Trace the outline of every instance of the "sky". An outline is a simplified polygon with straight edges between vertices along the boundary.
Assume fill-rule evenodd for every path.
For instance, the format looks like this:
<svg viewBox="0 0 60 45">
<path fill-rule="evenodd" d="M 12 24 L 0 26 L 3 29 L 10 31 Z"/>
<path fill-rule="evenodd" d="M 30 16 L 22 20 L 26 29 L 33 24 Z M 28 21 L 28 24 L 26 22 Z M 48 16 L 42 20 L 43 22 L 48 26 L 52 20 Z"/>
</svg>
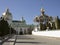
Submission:
<svg viewBox="0 0 60 45">
<path fill-rule="evenodd" d="M 5 12 L 6 8 L 10 8 L 9 9 L 12 14 L 13 18 L 13 20 L 21 20 L 21 17 L 24 17 L 25 21 L 26 19 L 27 24 L 33 24 L 35 22 L 33 21 L 35 16 L 40 16 L 41 13 L 40 10 L 42 7 L 45 9 L 45 14 L 47 14 L 49 16 L 53 16 L 54 17 L 59 16 L 60 18 L 60 0 L 0 0 L 0 17 L 1 17 L 3 12 Z"/>
</svg>

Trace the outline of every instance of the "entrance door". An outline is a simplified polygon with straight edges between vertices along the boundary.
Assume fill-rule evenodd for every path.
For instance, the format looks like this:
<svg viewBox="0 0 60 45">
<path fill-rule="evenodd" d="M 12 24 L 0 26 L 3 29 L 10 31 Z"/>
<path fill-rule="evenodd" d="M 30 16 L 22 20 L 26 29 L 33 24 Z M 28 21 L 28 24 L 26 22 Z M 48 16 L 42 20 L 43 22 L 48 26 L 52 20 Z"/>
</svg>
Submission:
<svg viewBox="0 0 60 45">
<path fill-rule="evenodd" d="M 21 27 L 20 29 L 20 33 L 18 34 L 23 35 L 23 31 Z"/>
</svg>

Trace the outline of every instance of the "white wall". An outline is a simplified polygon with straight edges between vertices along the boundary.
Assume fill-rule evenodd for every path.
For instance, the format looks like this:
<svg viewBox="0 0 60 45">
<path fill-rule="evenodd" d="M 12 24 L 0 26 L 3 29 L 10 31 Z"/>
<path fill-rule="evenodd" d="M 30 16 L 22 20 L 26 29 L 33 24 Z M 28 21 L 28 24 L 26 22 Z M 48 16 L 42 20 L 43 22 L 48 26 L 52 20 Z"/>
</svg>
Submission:
<svg viewBox="0 0 60 45">
<path fill-rule="evenodd" d="M 32 30 L 32 35 L 37 35 L 44 36 L 55 37 L 60 37 L 60 30 L 53 30 L 51 31 L 35 31 L 37 32 L 33 31 Z"/>
</svg>

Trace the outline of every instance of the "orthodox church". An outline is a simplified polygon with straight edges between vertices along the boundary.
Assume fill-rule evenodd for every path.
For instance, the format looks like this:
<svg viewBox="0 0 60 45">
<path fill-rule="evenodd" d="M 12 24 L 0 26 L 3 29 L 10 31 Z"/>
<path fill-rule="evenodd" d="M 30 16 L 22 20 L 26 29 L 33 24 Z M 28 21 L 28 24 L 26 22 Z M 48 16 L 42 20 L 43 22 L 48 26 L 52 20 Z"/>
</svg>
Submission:
<svg viewBox="0 0 60 45">
<path fill-rule="evenodd" d="M 40 12 L 41 10 L 41 12 L 40 16 L 36 16 L 34 19 L 34 21 L 40 23 L 38 24 L 41 31 L 42 30 L 46 30 L 48 28 L 52 30 L 53 29 L 58 29 L 58 25 L 57 20 L 58 20 L 58 16 L 56 17 L 49 16 L 45 14 L 45 12 L 44 8 L 41 8 Z"/>
<path fill-rule="evenodd" d="M 28 30 L 31 26 L 32 25 L 27 25 L 26 22 L 22 16 L 22 20 L 17 21 L 19 20 L 13 20 L 12 12 L 11 14 L 8 8 L 7 8 L 5 12 L 2 14 L 2 19 L 3 17 L 5 21 L 6 20 L 9 24 L 9 26 L 13 28 L 15 30 L 17 30 L 15 31 L 19 34 L 21 32 L 24 34 L 28 34 L 29 32 L 29 30 Z"/>
</svg>

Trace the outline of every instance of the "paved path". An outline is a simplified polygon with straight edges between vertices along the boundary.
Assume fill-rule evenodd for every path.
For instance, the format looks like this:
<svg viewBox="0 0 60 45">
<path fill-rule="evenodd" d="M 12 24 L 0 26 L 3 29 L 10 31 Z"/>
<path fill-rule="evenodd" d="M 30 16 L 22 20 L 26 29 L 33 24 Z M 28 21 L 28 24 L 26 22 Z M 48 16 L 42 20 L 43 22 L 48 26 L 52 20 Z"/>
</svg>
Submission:
<svg viewBox="0 0 60 45">
<path fill-rule="evenodd" d="M 60 38 L 53 38 L 41 36 L 37 36 L 29 35 L 16 35 L 14 36 L 3 44 L 4 45 L 60 45 Z M 15 41 L 15 39 L 16 39 L 16 40 Z"/>
</svg>

